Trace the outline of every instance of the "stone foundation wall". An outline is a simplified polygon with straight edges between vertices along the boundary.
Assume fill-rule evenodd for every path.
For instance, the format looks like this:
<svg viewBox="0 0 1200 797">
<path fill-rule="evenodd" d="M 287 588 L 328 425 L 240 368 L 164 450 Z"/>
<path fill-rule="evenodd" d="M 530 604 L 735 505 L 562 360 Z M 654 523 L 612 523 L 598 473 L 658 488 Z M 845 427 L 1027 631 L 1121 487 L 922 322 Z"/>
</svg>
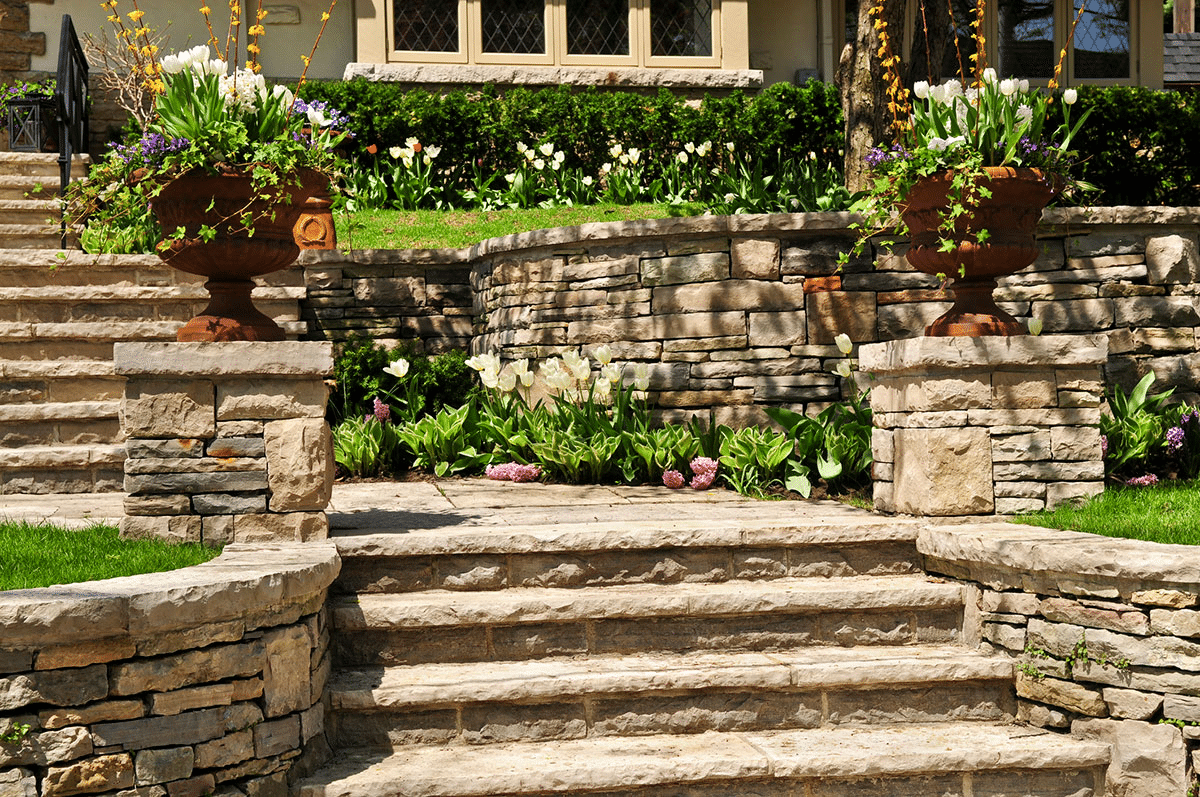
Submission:
<svg viewBox="0 0 1200 797">
<path fill-rule="evenodd" d="M 330 671 L 328 616 L 323 602 L 341 564 L 331 543 L 285 546 L 230 545 L 216 560 L 180 571 L 0 594 L 0 793 L 6 797 L 62 797 L 105 792 L 152 797 L 286 797 L 289 782 L 328 755 L 323 694 Z"/>
<path fill-rule="evenodd" d="M 1107 338 L 1102 335 L 1051 335 L 1007 337 L 920 337 L 861 347 L 860 367 L 872 374 L 870 398 L 875 427 L 872 436 L 875 509 L 885 512 L 929 516 L 1023 513 L 1051 508 L 1063 502 L 1089 497 L 1103 492 L 1104 468 L 1098 427 L 1102 394 L 1101 370 L 1107 355 Z"/>
<path fill-rule="evenodd" d="M 979 585 L 982 635 L 986 645 L 1017 659 L 1018 718 L 1035 725 L 1112 742 L 1115 746 L 1110 781 L 1121 770 L 1123 781 L 1109 784 L 1110 794 L 1185 795 L 1200 771 L 1200 551 L 1190 546 L 1166 545 L 1025 526 L 990 524 L 927 527 L 919 534 L 918 545 L 926 571 Z"/>
<path fill-rule="evenodd" d="M 122 430 L 127 437 L 125 466 L 126 514 L 120 523 L 123 537 L 153 537 L 215 545 L 235 541 L 303 541 L 325 539 L 329 528 L 324 510 L 331 496 L 334 473 L 332 437 L 324 416 L 329 389 L 323 381 L 333 373 L 332 346 L 328 342 L 254 342 L 208 343 L 119 343 L 114 346 L 114 373 L 127 379 L 120 415 Z"/>
<path fill-rule="evenodd" d="M 936 279 L 911 270 L 903 256 L 903 241 L 892 250 L 877 245 L 869 256 L 838 269 L 838 256 L 853 240 L 848 213 L 683 218 L 584 225 L 490 239 L 468 249 L 441 251 L 308 252 L 302 256 L 310 285 L 305 314 L 313 338 L 341 340 L 356 332 L 388 340 L 420 339 L 430 351 L 469 343 L 474 351 L 498 350 L 504 358 L 544 358 L 568 349 L 608 343 L 620 359 L 650 363 L 658 405 L 680 415 L 715 407 L 722 422 L 764 422 L 763 405 L 817 408 L 842 396 L 843 386 L 831 371 L 841 356 L 831 341 L 842 331 L 858 344 L 915 337 L 950 304 Z M 1200 378 L 1200 254 L 1197 247 L 1200 209 L 1140 208 L 1077 208 L 1046 211 L 1039 232 L 1043 253 L 1029 269 L 1003 280 L 996 294 L 1001 306 L 1021 319 L 1039 318 L 1047 334 L 1104 334 L 1110 338 L 1105 381 L 1130 387 L 1149 369 L 1158 374 L 1157 390 L 1174 385 L 1182 397 L 1195 399 Z"/>
</svg>

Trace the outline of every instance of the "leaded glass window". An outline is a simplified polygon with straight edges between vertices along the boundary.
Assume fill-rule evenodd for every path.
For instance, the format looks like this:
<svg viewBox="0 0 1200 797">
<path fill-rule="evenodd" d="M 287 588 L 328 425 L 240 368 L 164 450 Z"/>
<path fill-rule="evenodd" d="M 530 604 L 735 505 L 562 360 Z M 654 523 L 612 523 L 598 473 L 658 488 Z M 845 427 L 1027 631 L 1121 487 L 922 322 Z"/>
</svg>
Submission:
<svg viewBox="0 0 1200 797">
<path fill-rule="evenodd" d="M 480 0 L 482 43 L 482 49 L 484 53 L 546 54 L 545 0 Z"/>
<path fill-rule="evenodd" d="M 439 52 L 458 52 L 460 48 L 459 41 L 459 29 L 458 0 L 393 0 L 393 49 L 404 51 Z"/>
<path fill-rule="evenodd" d="M 567 53 L 573 55 L 630 55 L 629 19 L 629 0 L 567 0 Z"/>
<path fill-rule="evenodd" d="M 651 56 L 711 57 L 713 53 L 713 0 L 650 0 Z"/>
<path fill-rule="evenodd" d="M 1078 79 L 1118 79 L 1130 77 L 1130 47 L 1131 39 L 1129 0 L 1088 0 L 1084 11 L 1076 28 L 1074 40 L 1074 77 Z M 1077 1 L 1076 10 L 1081 5 Z"/>
</svg>

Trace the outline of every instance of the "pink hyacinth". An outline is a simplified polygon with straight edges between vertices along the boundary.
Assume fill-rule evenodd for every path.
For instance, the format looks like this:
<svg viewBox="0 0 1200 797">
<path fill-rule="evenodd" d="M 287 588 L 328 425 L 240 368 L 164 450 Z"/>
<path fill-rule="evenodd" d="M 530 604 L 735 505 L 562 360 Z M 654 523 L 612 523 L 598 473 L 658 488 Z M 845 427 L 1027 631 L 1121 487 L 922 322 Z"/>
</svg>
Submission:
<svg viewBox="0 0 1200 797">
<path fill-rule="evenodd" d="M 375 398 L 373 414 L 376 419 L 381 422 L 389 421 L 391 412 L 389 405 L 383 402 L 378 398 Z"/>
<path fill-rule="evenodd" d="M 691 460 L 690 467 L 694 475 L 689 485 L 692 489 L 700 490 L 706 489 L 712 485 L 719 467 L 717 461 L 707 457 L 698 457 Z"/>
<path fill-rule="evenodd" d="M 1132 478 L 1127 481 L 1126 484 L 1132 486 L 1152 486 L 1158 483 L 1158 478 L 1154 473 L 1149 473 L 1142 476 Z"/>
<path fill-rule="evenodd" d="M 532 482 L 538 479 L 542 473 L 537 465 L 526 465 L 514 462 L 510 462 L 499 465 L 488 465 L 485 469 L 485 474 L 489 479 L 507 481 L 518 483 Z"/>
<path fill-rule="evenodd" d="M 662 479 L 665 486 L 672 489 L 679 489 L 683 487 L 685 483 L 684 477 L 679 471 L 673 470 L 665 470 L 662 475 Z"/>
</svg>

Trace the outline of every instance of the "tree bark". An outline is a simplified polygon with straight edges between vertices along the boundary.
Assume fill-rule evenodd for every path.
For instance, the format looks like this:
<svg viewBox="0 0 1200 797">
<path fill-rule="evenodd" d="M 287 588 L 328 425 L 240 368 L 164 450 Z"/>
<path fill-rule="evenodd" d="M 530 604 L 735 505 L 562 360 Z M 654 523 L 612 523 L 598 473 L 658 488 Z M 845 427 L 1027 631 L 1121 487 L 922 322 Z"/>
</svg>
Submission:
<svg viewBox="0 0 1200 797">
<path fill-rule="evenodd" d="M 857 34 L 853 42 L 848 42 L 840 57 L 837 79 L 845 122 L 845 155 L 844 168 L 847 188 L 852 192 L 865 189 L 870 183 L 865 158 L 872 147 L 889 143 L 891 118 L 887 105 L 885 73 L 878 54 L 879 40 L 870 11 L 872 0 L 859 0 L 858 9 Z M 881 17 L 886 22 L 893 50 L 898 53 L 903 51 L 903 17 L 906 0 L 873 0 L 882 4 L 883 10 Z"/>
</svg>

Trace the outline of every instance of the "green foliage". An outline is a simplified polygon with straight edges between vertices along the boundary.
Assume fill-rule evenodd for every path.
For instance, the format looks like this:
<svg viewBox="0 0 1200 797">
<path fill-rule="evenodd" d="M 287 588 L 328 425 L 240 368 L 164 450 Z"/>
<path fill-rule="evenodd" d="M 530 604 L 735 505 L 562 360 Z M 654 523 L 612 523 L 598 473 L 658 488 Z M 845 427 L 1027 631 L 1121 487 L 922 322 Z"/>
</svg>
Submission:
<svg viewBox="0 0 1200 797">
<path fill-rule="evenodd" d="M 1100 429 L 1106 440 L 1105 465 L 1110 474 L 1118 476 L 1144 473 L 1154 453 L 1165 446 L 1165 434 L 1168 412 L 1166 402 L 1173 390 L 1150 396 L 1149 391 L 1155 378 L 1152 372 L 1142 378 L 1128 396 L 1119 385 L 1115 385 L 1109 397 L 1108 414 L 1101 416 Z"/>
<path fill-rule="evenodd" d="M 813 418 L 784 408 L 766 408 L 767 415 L 786 430 L 794 445 L 794 452 L 787 464 L 786 487 L 806 497 L 810 495 L 815 477 L 823 479 L 832 494 L 870 483 L 870 467 L 873 461 L 871 444 L 872 418 L 867 393 L 856 393 L 850 400 L 832 404 Z"/>
<path fill-rule="evenodd" d="M 406 449 L 402 446 L 397 427 L 389 422 L 382 422 L 372 415 L 347 418 L 333 429 L 334 455 L 335 461 L 348 475 L 360 478 L 379 476 L 401 472 L 411 460 Z"/>
<path fill-rule="evenodd" d="M 373 412 L 373 399 L 378 398 L 388 404 L 399 420 L 412 420 L 427 414 L 435 414 L 445 406 L 458 406 L 467 400 L 474 386 L 474 376 L 465 364 L 467 354 L 460 350 L 454 350 L 430 357 L 414 351 L 411 344 L 405 343 L 387 349 L 369 338 L 354 337 L 339 347 L 335 362 L 336 386 L 331 394 L 326 415 L 334 425 L 345 419 Z M 408 373 L 403 380 L 384 372 L 388 364 L 403 358 L 411 364 Z M 398 397 L 401 392 L 414 398 L 403 403 Z"/>
<path fill-rule="evenodd" d="M 444 408 L 434 415 L 424 417 L 396 428 L 399 438 L 414 455 L 414 466 L 431 470 L 439 477 L 470 471 L 475 472 L 492 461 L 492 456 L 479 451 L 483 441 L 478 412 L 473 402 L 469 402 L 456 409 Z"/>
<path fill-rule="evenodd" d="M 787 434 L 753 427 L 747 427 L 739 430 L 725 429 L 722 434 L 719 462 L 726 469 L 721 473 L 734 489 L 743 494 L 761 496 L 769 486 L 783 485 L 783 467 L 792 452 L 792 443 Z"/>
<path fill-rule="evenodd" d="M 1191 206 L 1200 205 L 1200 93 L 1156 90 L 1129 86 L 1082 86 L 1079 90 L 1078 108 L 1091 112 L 1087 125 L 1077 135 L 1073 145 L 1078 153 L 1078 176 L 1100 188 L 1099 196 L 1092 201 L 1105 205 L 1152 205 Z M 1056 123 L 1060 117 L 1056 116 L 1047 123 Z"/>
<path fill-rule="evenodd" d="M 5 744 L 16 745 L 22 742 L 32 729 L 30 724 L 13 721 L 9 726 L 7 730 L 0 734 L 0 744 Z"/>
<path fill-rule="evenodd" d="M 1015 518 L 1014 523 L 1078 531 L 1113 537 L 1146 540 L 1163 543 L 1194 545 L 1200 544 L 1200 488 L 1195 481 L 1170 481 L 1151 487 L 1128 488 L 1112 487 L 1084 504 L 1064 503 L 1052 510 L 1033 513 Z"/>
</svg>

